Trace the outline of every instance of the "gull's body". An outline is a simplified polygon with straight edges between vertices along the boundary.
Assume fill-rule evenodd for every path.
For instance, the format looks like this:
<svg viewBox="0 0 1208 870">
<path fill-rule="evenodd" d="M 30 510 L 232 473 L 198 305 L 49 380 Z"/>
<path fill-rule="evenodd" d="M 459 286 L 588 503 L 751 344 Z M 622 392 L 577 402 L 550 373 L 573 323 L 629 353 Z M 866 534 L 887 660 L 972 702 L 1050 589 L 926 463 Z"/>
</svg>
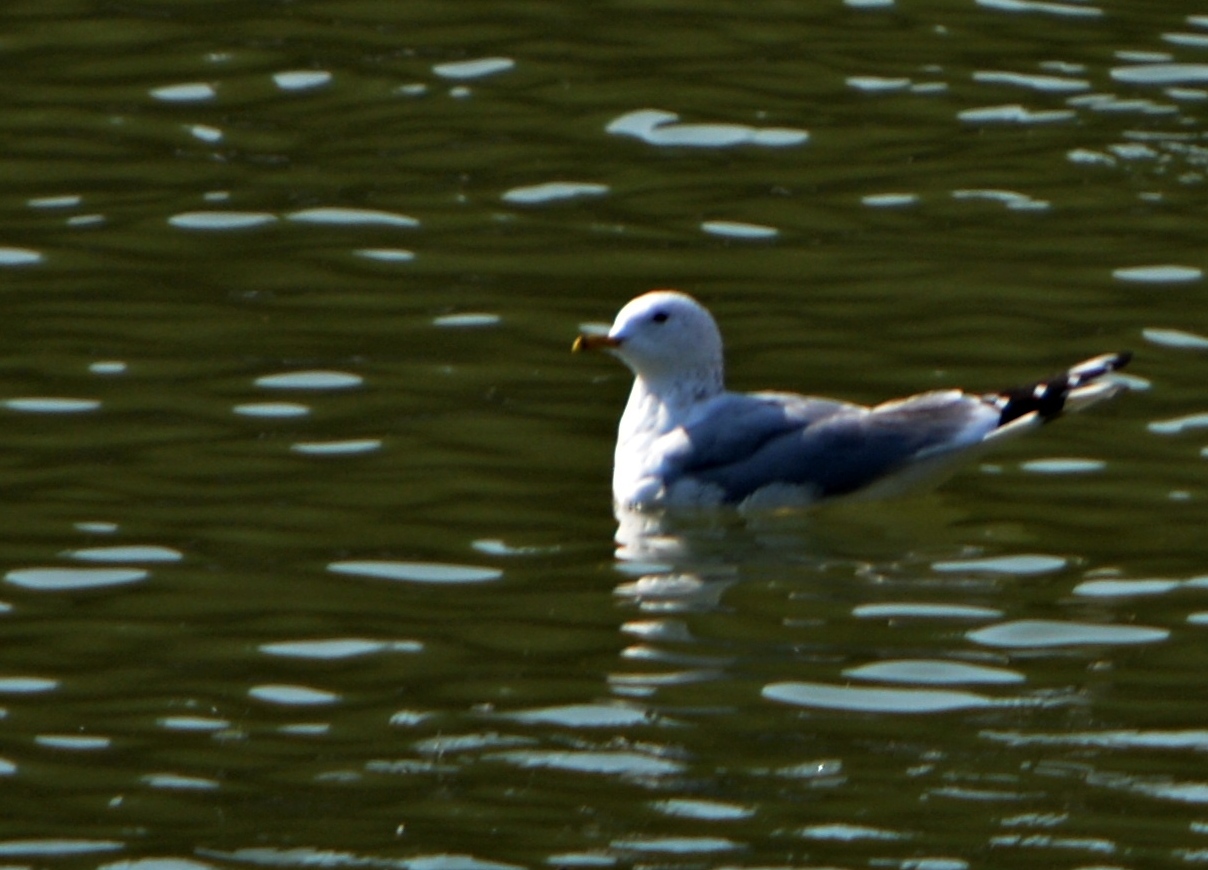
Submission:
<svg viewBox="0 0 1208 870">
<path fill-rule="evenodd" d="M 1025 431 L 1059 415 L 1115 395 L 1126 387 L 1110 374 L 1127 363 L 1129 354 L 1108 354 L 1086 361 L 1053 378 L 1018 389 L 981 395 L 955 390 L 932 391 L 872 407 L 788 393 L 736 393 L 725 390 L 722 339 L 711 314 L 691 297 L 675 291 L 653 291 L 631 301 L 619 312 L 607 335 L 583 335 L 574 347 L 605 350 L 619 357 L 634 373 L 635 381 L 618 429 L 612 486 L 615 503 L 622 508 L 725 504 L 760 505 L 806 504 L 839 498 L 889 496 L 938 479 L 956 465 L 1002 437 Z"/>
</svg>

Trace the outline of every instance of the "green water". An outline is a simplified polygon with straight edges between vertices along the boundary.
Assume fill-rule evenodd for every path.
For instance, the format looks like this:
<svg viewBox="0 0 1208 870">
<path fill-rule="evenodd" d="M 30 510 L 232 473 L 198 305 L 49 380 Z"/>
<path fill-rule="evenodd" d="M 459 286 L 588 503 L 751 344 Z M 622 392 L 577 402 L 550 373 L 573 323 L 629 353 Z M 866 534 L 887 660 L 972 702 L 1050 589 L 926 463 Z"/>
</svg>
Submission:
<svg viewBox="0 0 1208 870">
<path fill-rule="evenodd" d="M 0 864 L 35 867 L 406 867 L 412 870 L 497 870 L 502 867 L 1180 867 L 1208 856 L 1204 632 L 1208 630 L 1205 444 L 1204 172 L 1208 162 L 1208 19 L 1196 3 L 548 2 L 11 3 L 0 10 L 5 86 L 0 204 L 1 573 Z M 789 389 L 871 402 L 942 385 L 988 389 L 1024 381 L 1108 349 L 1133 348 L 1138 391 L 986 457 L 934 494 L 807 515 L 675 518 L 618 553 L 609 490 L 612 440 L 629 377 L 614 361 L 568 354 L 581 323 L 607 322 L 627 299 L 654 286 L 680 286 L 709 304 L 726 334 L 732 387 Z M 642 127 L 640 109 L 676 114 Z"/>
</svg>

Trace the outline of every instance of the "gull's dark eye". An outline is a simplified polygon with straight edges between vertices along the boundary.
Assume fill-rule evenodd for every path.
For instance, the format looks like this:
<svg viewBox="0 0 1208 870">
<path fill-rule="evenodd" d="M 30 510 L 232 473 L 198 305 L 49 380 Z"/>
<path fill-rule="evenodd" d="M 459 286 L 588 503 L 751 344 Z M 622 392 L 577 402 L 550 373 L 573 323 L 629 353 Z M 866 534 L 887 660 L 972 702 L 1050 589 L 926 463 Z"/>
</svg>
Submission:
<svg viewBox="0 0 1208 870">
<path fill-rule="evenodd" d="M 670 315 L 665 311 L 658 311 L 653 314 L 651 318 L 653 322 L 661 324 L 668 320 Z"/>
</svg>

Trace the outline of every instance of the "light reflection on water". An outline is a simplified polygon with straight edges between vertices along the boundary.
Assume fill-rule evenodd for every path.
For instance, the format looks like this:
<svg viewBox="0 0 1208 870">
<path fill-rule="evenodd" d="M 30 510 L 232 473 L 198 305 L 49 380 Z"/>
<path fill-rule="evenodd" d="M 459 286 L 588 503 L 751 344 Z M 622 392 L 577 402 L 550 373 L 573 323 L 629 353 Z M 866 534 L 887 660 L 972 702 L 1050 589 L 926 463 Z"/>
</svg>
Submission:
<svg viewBox="0 0 1208 870">
<path fill-rule="evenodd" d="M 832 9 L 567 5 L 559 10 L 468 4 L 423 4 L 110 10 L 83 18 L 2 13 L 17 100 L 8 115 L 10 196 L 0 254 L 6 304 L 5 580 L 0 855 L 16 862 L 172 870 L 217 866 L 340 866 L 451 870 L 620 864 L 957 868 L 1095 862 L 1147 867 L 1202 858 L 1205 784 L 1197 773 L 1205 593 L 1202 254 L 1204 17 L 1168 8 L 993 0 L 957 7 L 851 0 Z M 1135 367 L 1149 390 L 1021 443 L 932 496 L 830 514 L 627 523 L 615 548 L 607 487 L 611 439 L 626 376 L 567 358 L 576 323 L 605 317 L 639 289 L 682 282 L 727 319 L 736 386 L 824 392 L 866 401 L 956 383 L 993 388 L 1113 347 L 1142 344 Z"/>
</svg>

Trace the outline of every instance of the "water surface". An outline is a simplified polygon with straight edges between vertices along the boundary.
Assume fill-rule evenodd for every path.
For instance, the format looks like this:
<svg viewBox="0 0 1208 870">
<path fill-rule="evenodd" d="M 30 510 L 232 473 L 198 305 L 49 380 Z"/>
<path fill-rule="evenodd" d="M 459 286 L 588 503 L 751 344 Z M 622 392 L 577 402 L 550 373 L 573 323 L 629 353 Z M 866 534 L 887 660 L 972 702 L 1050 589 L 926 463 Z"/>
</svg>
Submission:
<svg viewBox="0 0 1208 870">
<path fill-rule="evenodd" d="M 587 866 L 1180 867 L 1208 856 L 1202 682 L 1207 583 L 1203 203 L 1207 157 L 1208 19 L 1197 4 L 1100 2 L 560 3 L 412 2 L 15 6 L 0 12 L 10 82 L 0 234 L 5 370 L 0 700 L 0 856 L 15 866 L 187 868 L 341 866 L 457 870 Z M 730 383 L 878 401 L 922 388 L 1009 386 L 1107 350 L 1134 348 L 1134 394 L 991 454 L 933 495 L 805 515 L 670 518 L 617 546 L 608 488 L 612 438 L 629 379 L 613 361 L 568 355 L 579 324 L 606 322 L 627 298 L 655 286 L 681 286 L 715 310 L 728 340 Z"/>
</svg>

